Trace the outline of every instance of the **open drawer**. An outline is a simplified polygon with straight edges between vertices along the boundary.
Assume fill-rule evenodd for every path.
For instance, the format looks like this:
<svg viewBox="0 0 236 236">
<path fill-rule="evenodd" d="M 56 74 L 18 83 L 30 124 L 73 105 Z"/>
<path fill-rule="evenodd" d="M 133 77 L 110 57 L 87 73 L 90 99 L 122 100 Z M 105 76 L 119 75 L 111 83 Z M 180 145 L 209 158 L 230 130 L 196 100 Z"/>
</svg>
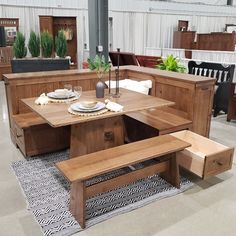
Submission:
<svg viewBox="0 0 236 236">
<path fill-rule="evenodd" d="M 191 144 L 191 146 L 182 151 L 177 154 L 179 157 L 179 164 L 186 169 L 196 174 L 204 179 L 210 176 L 213 176 L 225 171 L 231 169 L 232 165 L 233 156 L 234 148 L 230 148 L 197 134 L 187 130 L 177 132 L 170 134 L 174 136 Z"/>
</svg>

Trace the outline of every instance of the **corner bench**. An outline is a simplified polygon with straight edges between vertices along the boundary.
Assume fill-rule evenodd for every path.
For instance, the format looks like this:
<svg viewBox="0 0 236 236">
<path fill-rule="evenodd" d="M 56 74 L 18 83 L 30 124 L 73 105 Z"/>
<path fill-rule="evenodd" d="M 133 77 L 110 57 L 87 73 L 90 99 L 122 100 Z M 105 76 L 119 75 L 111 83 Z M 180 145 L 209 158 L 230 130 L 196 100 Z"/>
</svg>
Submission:
<svg viewBox="0 0 236 236">
<path fill-rule="evenodd" d="M 69 146 L 70 135 L 68 127 L 53 128 L 45 122 L 46 121 L 34 112 L 29 112 L 27 113 L 22 113 L 14 115 L 12 117 L 14 125 L 13 129 L 15 132 L 15 142 L 17 146 L 18 146 L 25 156 L 31 156 L 52 151 L 63 149 Z M 64 136 L 59 134 L 64 133 Z"/>
<path fill-rule="evenodd" d="M 170 135 L 165 135 L 156 137 L 108 149 L 85 155 L 74 158 L 57 163 L 56 166 L 71 183 L 70 206 L 70 210 L 82 228 L 85 228 L 86 204 L 86 200 L 92 196 L 138 180 L 158 173 L 163 173 L 161 176 L 173 185 L 178 188 L 180 187 L 179 167 L 177 158 L 175 154 L 180 151 L 190 146 L 190 144 Z M 103 174 L 149 160 L 154 159 L 158 162 L 151 165 L 119 176 L 90 186 L 86 186 L 86 181 L 96 176 Z"/>
</svg>

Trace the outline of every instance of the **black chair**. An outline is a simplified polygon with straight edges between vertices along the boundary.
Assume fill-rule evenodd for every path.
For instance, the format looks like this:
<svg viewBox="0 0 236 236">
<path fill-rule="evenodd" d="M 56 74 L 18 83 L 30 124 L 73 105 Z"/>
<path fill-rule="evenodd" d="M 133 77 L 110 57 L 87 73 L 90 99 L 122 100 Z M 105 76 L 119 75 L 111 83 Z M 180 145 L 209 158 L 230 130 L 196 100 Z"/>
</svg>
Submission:
<svg viewBox="0 0 236 236">
<path fill-rule="evenodd" d="M 215 82 L 216 88 L 213 105 L 214 113 L 214 118 L 221 110 L 227 113 L 228 105 L 229 101 L 230 85 L 232 82 L 234 74 L 235 66 L 236 65 L 231 64 L 226 67 L 221 64 L 217 63 L 213 63 L 203 62 L 199 64 L 198 64 L 194 61 L 189 61 L 188 66 L 188 73 L 191 74 L 215 78 L 216 80 Z"/>
</svg>

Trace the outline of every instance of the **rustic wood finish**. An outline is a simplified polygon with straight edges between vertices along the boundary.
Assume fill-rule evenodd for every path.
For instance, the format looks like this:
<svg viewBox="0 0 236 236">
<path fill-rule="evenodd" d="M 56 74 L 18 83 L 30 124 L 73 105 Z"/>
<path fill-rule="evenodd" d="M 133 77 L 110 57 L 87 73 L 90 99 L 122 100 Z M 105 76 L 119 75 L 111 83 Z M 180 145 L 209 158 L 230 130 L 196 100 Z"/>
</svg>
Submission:
<svg viewBox="0 0 236 236">
<path fill-rule="evenodd" d="M 114 112 L 107 112 L 98 116 L 79 116 L 71 115 L 67 110 L 67 104 L 63 103 L 60 104 L 56 103 L 51 103 L 46 106 L 39 106 L 35 104 L 35 98 L 30 98 L 22 99 L 22 102 L 28 106 L 31 109 L 37 113 L 48 122 L 51 126 L 56 127 L 86 122 L 115 116 L 125 114 L 129 112 L 142 110 L 145 109 L 166 106 L 174 105 L 174 102 L 169 101 L 159 98 L 152 96 L 146 95 L 128 90 L 124 89 L 120 89 L 121 96 L 118 98 L 112 98 L 108 95 L 107 90 L 104 98 L 98 99 L 95 96 L 95 91 L 93 90 L 89 91 L 85 91 L 81 96 L 80 101 L 95 100 L 103 102 L 107 99 L 118 103 L 124 107 L 122 111 L 118 113 Z"/>
<path fill-rule="evenodd" d="M 149 68 L 129 66 L 127 72 L 127 78 L 133 79 L 137 77 L 143 80 L 149 79 L 151 75 L 155 82 L 155 96 L 175 102 L 174 108 L 183 112 L 185 118 L 190 120 L 193 122 L 193 126 L 192 130 L 197 133 L 207 137 L 210 136 L 209 135 L 212 107 L 214 92 L 214 79 L 205 77 L 192 75 L 193 76 L 188 76 L 188 74 L 178 73 L 172 72 L 153 69 Z"/>
<path fill-rule="evenodd" d="M 151 95 L 166 99 L 175 103 L 174 109 L 175 108 L 183 112 L 185 118 L 193 121 L 193 131 L 208 137 L 210 124 L 214 85 L 214 79 L 186 74 L 163 71 L 155 69 L 133 66 L 125 66 L 120 68 L 120 78 L 123 79 L 127 78 L 137 80 L 151 79 L 153 83 L 153 86 L 150 92 Z M 10 128 L 12 141 L 16 143 L 15 121 L 13 119 L 13 115 L 32 112 L 26 105 L 22 103 L 21 99 L 40 96 L 39 95 L 44 92 L 49 92 L 58 88 L 62 88 L 65 83 L 70 83 L 73 85 L 79 85 L 83 87 L 83 91 L 94 89 L 97 78 L 96 73 L 88 70 L 70 70 L 66 71 L 57 71 L 11 74 L 4 75 L 6 89 L 8 108 L 10 123 Z M 108 75 L 104 75 L 104 80 L 108 80 Z M 114 80 L 115 76 L 114 71 L 112 71 L 112 77 Z"/>
<path fill-rule="evenodd" d="M 76 116 L 68 113 L 67 108 L 68 105 L 64 103 L 59 104 L 55 103 L 47 104 L 45 107 L 34 104 L 35 98 L 22 99 L 23 102 L 44 119 L 49 124 L 53 127 L 63 127 L 71 124 L 71 134 L 70 157 L 73 157 L 93 152 L 107 148 L 123 144 L 124 141 L 123 126 L 121 115 L 130 112 L 149 108 L 173 105 L 174 103 L 152 96 L 150 96 L 124 89 L 120 89 L 121 94 L 119 98 L 112 98 L 112 100 L 124 106 L 123 111 L 119 112 L 113 112 L 109 111 L 103 114 L 96 116 Z M 90 91 L 85 91 L 79 101 L 94 100 L 95 98 L 95 90 Z M 104 99 L 97 99 L 104 102 L 105 98 L 111 99 L 108 94 Z"/>
<path fill-rule="evenodd" d="M 112 117 L 108 119 L 94 120 L 96 121 L 76 124 L 71 126 L 70 157 L 71 158 L 98 151 L 117 146 L 124 144 L 123 121 L 121 115 L 116 117 Z"/>
<path fill-rule="evenodd" d="M 115 188 L 160 172 L 164 172 L 163 176 L 179 189 L 180 184 L 179 169 L 177 158 L 175 153 L 185 148 L 190 146 L 190 144 L 181 140 L 168 135 L 164 135 L 117 147 L 89 154 L 68 160 L 57 163 L 56 166 L 71 183 L 71 191 L 70 210 L 83 229 L 85 226 L 85 209 L 86 199 L 101 192 L 110 190 Z M 163 162 L 145 167 L 142 169 L 133 171 L 124 175 L 87 187 L 86 188 L 84 182 L 90 178 L 141 162 L 155 158 Z M 165 155 L 165 158 L 160 158 Z"/>
<path fill-rule="evenodd" d="M 161 135 L 181 130 L 186 129 L 191 129 L 192 127 L 192 121 L 191 121 L 180 116 L 181 112 L 177 110 L 170 107 L 164 107 L 160 108 L 157 108 L 145 110 L 143 110 L 139 112 L 133 112 L 128 114 L 127 116 L 134 119 L 139 121 L 156 129 L 159 131 L 159 135 Z"/>
</svg>

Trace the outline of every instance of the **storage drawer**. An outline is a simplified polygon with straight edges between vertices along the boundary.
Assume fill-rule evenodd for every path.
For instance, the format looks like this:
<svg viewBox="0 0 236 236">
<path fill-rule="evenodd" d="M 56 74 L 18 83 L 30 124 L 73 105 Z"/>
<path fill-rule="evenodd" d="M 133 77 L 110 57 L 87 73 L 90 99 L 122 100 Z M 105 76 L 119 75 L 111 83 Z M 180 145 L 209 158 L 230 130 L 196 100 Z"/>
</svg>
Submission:
<svg viewBox="0 0 236 236">
<path fill-rule="evenodd" d="M 191 144 L 192 146 L 178 153 L 179 159 L 179 164 L 186 169 L 190 171 L 203 178 L 203 179 L 210 176 L 216 175 L 227 170 L 231 169 L 232 165 L 233 156 L 234 148 L 230 148 L 199 135 L 190 131 L 185 130 L 170 134 L 174 136 Z"/>
<path fill-rule="evenodd" d="M 24 134 L 24 130 L 21 128 L 17 126 L 19 125 L 15 124 L 15 131 L 16 143 L 20 149 L 23 153 L 25 156 L 26 154 L 25 141 Z"/>
</svg>

